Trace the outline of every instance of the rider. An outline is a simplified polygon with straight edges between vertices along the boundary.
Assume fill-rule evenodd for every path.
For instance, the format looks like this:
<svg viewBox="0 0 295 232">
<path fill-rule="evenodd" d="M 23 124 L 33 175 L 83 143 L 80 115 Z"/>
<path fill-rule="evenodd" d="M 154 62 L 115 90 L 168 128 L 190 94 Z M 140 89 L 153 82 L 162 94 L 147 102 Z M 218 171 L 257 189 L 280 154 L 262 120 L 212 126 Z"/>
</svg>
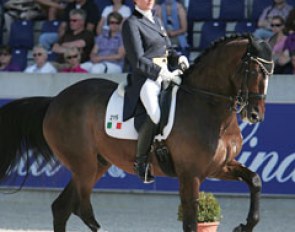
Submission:
<svg viewBox="0 0 295 232">
<path fill-rule="evenodd" d="M 135 5 L 135 9 L 132 16 L 125 20 L 122 30 L 123 41 L 127 57 L 132 69 L 130 84 L 126 89 L 125 99 L 124 103 L 129 107 L 124 109 L 124 121 L 134 116 L 135 108 L 140 98 L 147 113 L 149 115 L 139 130 L 136 158 L 134 165 L 134 170 L 145 183 L 150 183 L 155 180 L 151 173 L 149 162 L 149 153 L 161 115 L 158 100 L 158 96 L 161 90 L 161 83 L 173 81 L 180 83 L 180 78 L 181 70 L 177 69 L 172 72 L 167 68 L 168 63 L 176 63 L 178 67 L 182 67 L 189 68 L 187 57 L 178 55 L 175 50 L 171 48 L 171 43 L 164 28 L 162 23 L 159 18 L 153 15 L 152 11 L 155 0 L 134 0 Z"/>
</svg>

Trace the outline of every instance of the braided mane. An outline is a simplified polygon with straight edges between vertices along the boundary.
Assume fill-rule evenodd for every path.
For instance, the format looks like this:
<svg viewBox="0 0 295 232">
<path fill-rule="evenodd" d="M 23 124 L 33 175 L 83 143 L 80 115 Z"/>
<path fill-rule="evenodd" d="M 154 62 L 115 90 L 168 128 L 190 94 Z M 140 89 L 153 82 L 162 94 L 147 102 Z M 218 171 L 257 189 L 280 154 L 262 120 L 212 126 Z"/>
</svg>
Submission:
<svg viewBox="0 0 295 232">
<path fill-rule="evenodd" d="M 216 48 L 219 44 L 230 41 L 237 39 L 244 39 L 249 38 L 249 34 L 233 34 L 229 36 L 225 36 L 220 38 L 213 42 L 212 43 L 209 47 L 204 50 L 196 59 L 195 57 L 194 64 L 196 64 L 206 55 L 212 50 Z"/>
</svg>

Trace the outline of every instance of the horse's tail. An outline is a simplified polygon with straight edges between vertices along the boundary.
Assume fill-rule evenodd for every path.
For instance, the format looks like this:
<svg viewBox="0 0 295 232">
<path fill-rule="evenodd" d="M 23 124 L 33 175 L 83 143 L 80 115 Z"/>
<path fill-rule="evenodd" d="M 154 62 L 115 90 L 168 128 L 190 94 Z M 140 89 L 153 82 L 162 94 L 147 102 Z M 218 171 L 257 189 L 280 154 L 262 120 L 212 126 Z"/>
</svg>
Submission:
<svg viewBox="0 0 295 232">
<path fill-rule="evenodd" d="M 44 117 L 52 98 L 48 97 L 32 97 L 15 100 L 9 103 L 0 108 L 0 180 L 1 180 L 8 176 L 13 169 L 18 164 L 21 159 L 21 157 L 26 155 L 28 160 L 28 151 L 32 149 L 36 150 L 31 154 L 42 155 L 46 160 L 50 160 L 53 156 L 51 151 L 44 138 L 42 127 Z"/>
</svg>

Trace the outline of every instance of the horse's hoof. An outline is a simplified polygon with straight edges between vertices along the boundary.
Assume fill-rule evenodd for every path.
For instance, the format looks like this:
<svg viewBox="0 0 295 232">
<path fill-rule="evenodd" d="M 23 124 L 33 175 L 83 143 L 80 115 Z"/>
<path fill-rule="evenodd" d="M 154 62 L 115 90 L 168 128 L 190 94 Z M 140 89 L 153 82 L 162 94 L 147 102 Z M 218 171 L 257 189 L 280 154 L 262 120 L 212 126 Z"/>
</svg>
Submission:
<svg viewBox="0 0 295 232">
<path fill-rule="evenodd" d="M 240 225 L 235 228 L 234 228 L 233 232 L 247 232 L 244 230 L 245 226 L 246 225 L 241 224 Z"/>
<path fill-rule="evenodd" d="M 92 232 L 102 231 L 99 229 L 101 228 L 99 224 L 97 223 L 93 224 L 90 224 L 88 225 Z"/>
<path fill-rule="evenodd" d="M 102 229 L 97 230 L 100 232 L 108 232 L 108 231 L 101 228 Z"/>
</svg>

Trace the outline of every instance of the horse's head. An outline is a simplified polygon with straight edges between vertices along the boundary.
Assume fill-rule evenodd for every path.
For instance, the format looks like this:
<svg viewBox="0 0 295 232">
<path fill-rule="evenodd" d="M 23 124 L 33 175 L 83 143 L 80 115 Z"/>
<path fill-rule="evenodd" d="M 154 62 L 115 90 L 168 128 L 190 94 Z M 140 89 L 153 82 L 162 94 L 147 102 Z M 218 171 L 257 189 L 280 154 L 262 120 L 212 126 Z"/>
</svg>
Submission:
<svg viewBox="0 0 295 232">
<path fill-rule="evenodd" d="M 183 80 L 183 86 L 187 86 L 190 92 L 199 95 L 207 95 L 210 102 L 225 102 L 227 108 L 230 104 L 230 112 L 235 111 L 240 114 L 243 120 L 252 123 L 256 123 L 262 121 L 264 117 L 265 107 L 265 101 L 267 90 L 269 77 L 273 72 L 272 50 L 266 42 L 261 40 L 256 40 L 249 35 L 245 36 L 233 35 L 234 36 L 222 38 L 217 41 L 196 59 L 191 67 L 185 74 Z M 224 103 L 218 106 L 224 107 Z"/>
<path fill-rule="evenodd" d="M 242 64 L 241 73 L 242 77 L 241 82 L 236 101 L 238 107 L 237 109 L 240 113 L 243 121 L 246 121 L 250 123 L 256 123 L 261 121 L 264 119 L 265 105 L 265 100 L 267 92 L 269 77 L 273 72 L 274 64 L 272 58 L 272 52 L 270 47 L 265 41 L 253 39 L 250 35 L 249 37 L 249 41 L 246 52 L 242 59 Z"/>
</svg>

